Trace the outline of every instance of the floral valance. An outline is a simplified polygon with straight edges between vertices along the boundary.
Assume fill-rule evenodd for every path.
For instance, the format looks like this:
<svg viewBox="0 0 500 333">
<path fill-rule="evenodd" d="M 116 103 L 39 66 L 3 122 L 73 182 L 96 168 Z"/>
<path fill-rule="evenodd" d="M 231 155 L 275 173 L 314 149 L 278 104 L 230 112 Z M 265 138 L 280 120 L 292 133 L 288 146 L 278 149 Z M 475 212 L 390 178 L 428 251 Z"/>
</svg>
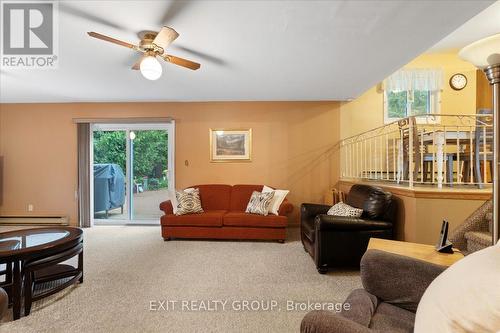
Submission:
<svg viewBox="0 0 500 333">
<path fill-rule="evenodd" d="M 440 69 L 402 69 L 393 74 L 384 81 L 384 89 L 387 91 L 396 91 L 394 92 L 407 91 L 423 90 L 432 91 L 438 91 L 442 89 L 443 85 L 443 71 Z"/>
</svg>

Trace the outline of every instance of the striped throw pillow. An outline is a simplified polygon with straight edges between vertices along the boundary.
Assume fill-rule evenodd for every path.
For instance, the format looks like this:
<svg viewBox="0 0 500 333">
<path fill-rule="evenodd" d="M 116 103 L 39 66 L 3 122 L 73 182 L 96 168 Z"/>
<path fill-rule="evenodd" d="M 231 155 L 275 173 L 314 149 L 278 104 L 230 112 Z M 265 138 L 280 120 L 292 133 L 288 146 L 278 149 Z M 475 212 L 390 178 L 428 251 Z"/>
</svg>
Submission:
<svg viewBox="0 0 500 333">
<path fill-rule="evenodd" d="M 254 191 L 251 197 L 246 209 L 246 213 L 258 214 L 259 215 L 267 216 L 269 212 L 270 205 L 274 195 L 274 192 L 261 193 L 261 192 Z"/>
<path fill-rule="evenodd" d="M 177 208 L 175 215 L 180 215 L 200 213 L 204 212 L 202 208 L 199 194 L 199 190 L 197 188 L 193 190 L 188 192 L 182 191 L 184 192 L 176 192 L 176 198 L 178 203 Z"/>
</svg>

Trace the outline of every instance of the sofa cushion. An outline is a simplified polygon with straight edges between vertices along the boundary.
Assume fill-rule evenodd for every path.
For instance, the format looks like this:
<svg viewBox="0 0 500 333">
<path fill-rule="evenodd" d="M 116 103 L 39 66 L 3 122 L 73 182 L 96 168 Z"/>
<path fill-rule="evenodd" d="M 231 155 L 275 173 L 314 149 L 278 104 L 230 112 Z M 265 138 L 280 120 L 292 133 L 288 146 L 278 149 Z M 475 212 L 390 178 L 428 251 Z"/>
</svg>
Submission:
<svg viewBox="0 0 500 333">
<path fill-rule="evenodd" d="M 261 192 L 263 189 L 263 185 L 235 185 L 232 187 L 231 196 L 229 210 L 234 211 L 245 212 L 248 203 L 254 191 Z"/>
<path fill-rule="evenodd" d="M 228 211 L 222 210 L 215 210 L 211 211 L 206 211 L 201 214 L 197 214 L 179 215 L 181 216 L 173 215 L 166 215 L 161 218 L 162 225 L 173 226 L 218 226 L 218 227 L 222 226 L 223 216 Z"/>
<path fill-rule="evenodd" d="M 202 185 L 190 186 L 199 189 L 200 193 L 200 197 L 203 210 L 207 211 L 220 210 L 229 210 L 229 205 L 231 196 L 231 192 L 232 186 L 228 185 L 218 184 L 212 184 L 208 185 Z"/>
<path fill-rule="evenodd" d="M 224 215 L 223 220 L 223 226 L 234 226 L 257 227 L 287 227 L 287 218 L 284 216 L 269 215 L 265 216 L 260 215 L 250 214 L 238 211 L 232 211 Z"/>
</svg>

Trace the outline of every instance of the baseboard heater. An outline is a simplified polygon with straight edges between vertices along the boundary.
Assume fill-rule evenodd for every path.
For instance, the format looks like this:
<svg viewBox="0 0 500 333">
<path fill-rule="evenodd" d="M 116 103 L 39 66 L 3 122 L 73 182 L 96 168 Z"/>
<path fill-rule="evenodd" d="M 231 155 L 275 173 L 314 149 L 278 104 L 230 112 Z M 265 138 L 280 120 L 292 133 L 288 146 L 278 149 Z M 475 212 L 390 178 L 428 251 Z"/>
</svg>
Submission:
<svg viewBox="0 0 500 333">
<path fill-rule="evenodd" d="M 45 226 L 50 226 L 69 225 L 69 218 L 66 216 L 0 216 L 0 225 L 22 225 Z"/>
</svg>

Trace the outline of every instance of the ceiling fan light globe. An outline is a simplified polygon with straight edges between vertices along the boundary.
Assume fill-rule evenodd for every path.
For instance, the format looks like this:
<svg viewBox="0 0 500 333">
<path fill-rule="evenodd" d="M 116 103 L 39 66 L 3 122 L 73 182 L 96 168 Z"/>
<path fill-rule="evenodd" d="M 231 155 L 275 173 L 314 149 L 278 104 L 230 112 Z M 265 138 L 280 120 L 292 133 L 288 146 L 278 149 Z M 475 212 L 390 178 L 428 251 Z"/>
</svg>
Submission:
<svg viewBox="0 0 500 333">
<path fill-rule="evenodd" d="M 141 73 L 146 79 L 151 80 L 156 80 L 160 78 L 162 74 L 162 69 L 161 65 L 158 61 L 154 56 L 147 56 L 141 61 L 140 65 L 140 69 Z"/>
</svg>

